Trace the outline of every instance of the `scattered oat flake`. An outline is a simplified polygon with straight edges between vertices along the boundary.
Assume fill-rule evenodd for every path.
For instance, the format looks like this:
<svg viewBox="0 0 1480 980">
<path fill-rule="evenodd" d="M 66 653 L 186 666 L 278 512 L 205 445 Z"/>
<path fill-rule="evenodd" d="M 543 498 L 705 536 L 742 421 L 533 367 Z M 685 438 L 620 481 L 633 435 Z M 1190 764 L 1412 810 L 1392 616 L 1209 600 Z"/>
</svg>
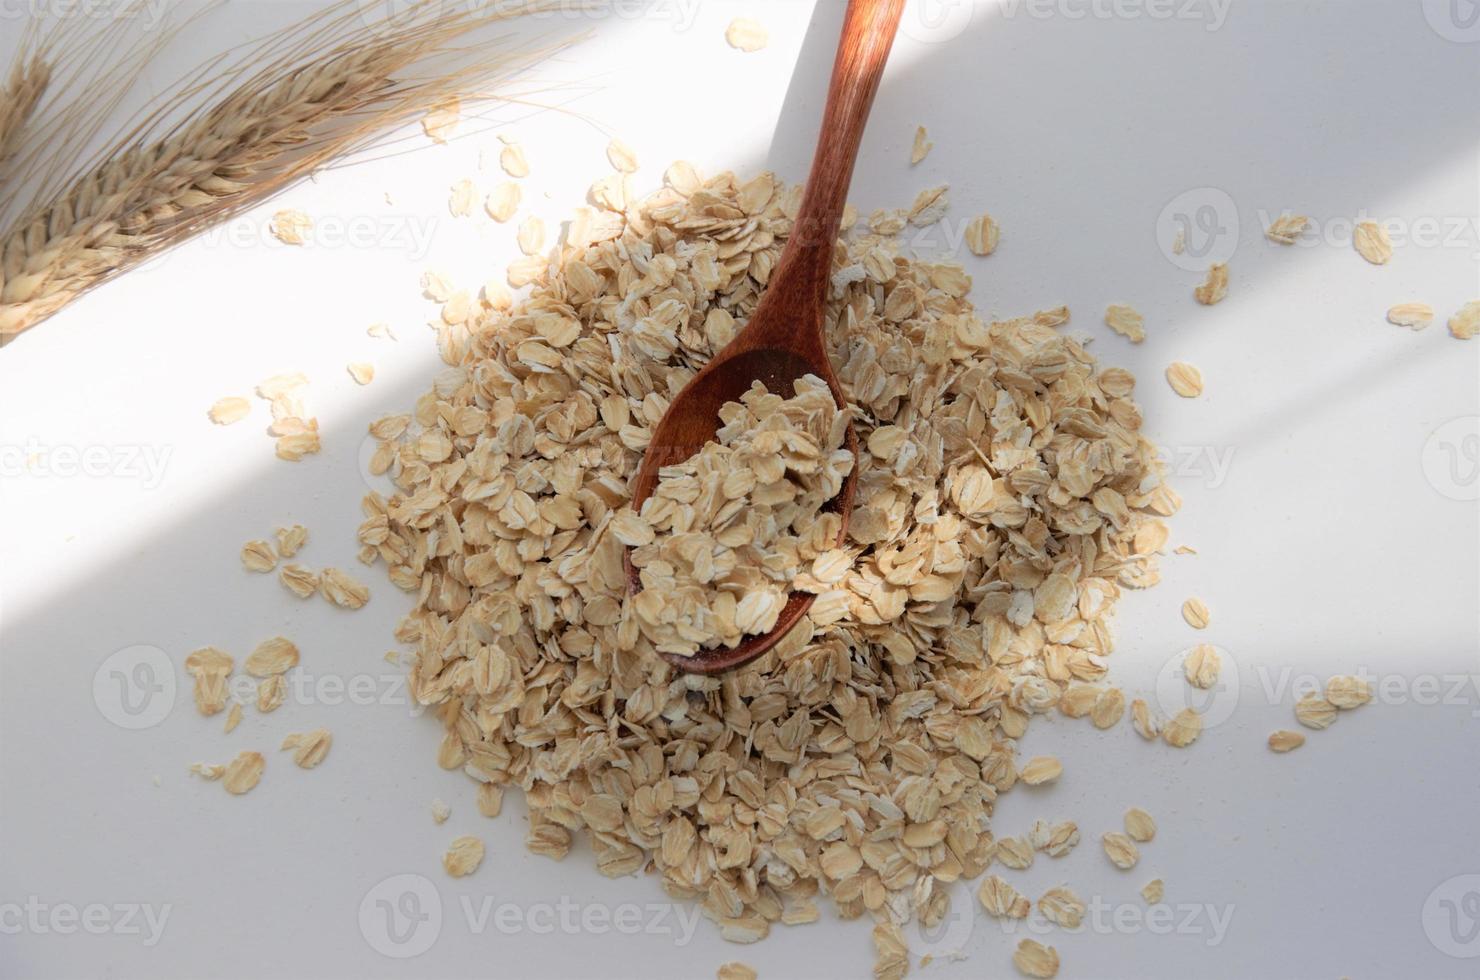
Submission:
<svg viewBox="0 0 1480 980">
<path fill-rule="evenodd" d="M 1209 268 L 1205 282 L 1194 290 L 1195 299 L 1202 305 L 1214 305 L 1226 297 L 1228 289 L 1229 277 L 1227 263 L 1214 263 Z"/>
<path fill-rule="evenodd" d="M 1195 548 L 1185 545 L 1180 545 L 1174 549 L 1174 554 L 1179 555 L 1195 555 L 1198 553 Z"/>
<path fill-rule="evenodd" d="M 1116 333 L 1127 338 L 1131 343 L 1140 343 L 1145 339 L 1144 316 L 1133 308 L 1127 305 L 1112 304 L 1106 308 L 1105 323 Z"/>
<path fill-rule="evenodd" d="M 1150 740 L 1156 739 L 1161 734 L 1161 726 L 1159 722 L 1152 714 L 1147 702 L 1143 699 L 1135 699 L 1131 705 L 1131 713 L 1133 726 L 1139 735 L 1145 739 Z"/>
<path fill-rule="evenodd" d="M 1329 727 L 1336 719 L 1338 708 L 1320 694 L 1312 692 L 1301 697 L 1295 707 L 1295 715 L 1298 722 L 1308 728 L 1315 730 L 1323 730 Z"/>
<path fill-rule="evenodd" d="M 768 33 L 764 26 L 753 18 L 734 18 L 726 29 L 725 36 L 727 43 L 733 48 L 749 54 L 763 49 L 768 44 Z"/>
<path fill-rule="evenodd" d="M 1277 730 L 1268 736 L 1268 746 L 1274 753 L 1286 753 L 1305 745 L 1306 738 L 1302 733 L 1289 730 Z"/>
<path fill-rule="evenodd" d="M 1050 889 L 1041 896 L 1037 904 L 1039 911 L 1050 921 L 1066 929 L 1079 928 L 1086 910 L 1084 902 L 1067 886 L 1061 886 Z"/>
<path fill-rule="evenodd" d="M 1221 668 L 1221 658 L 1216 648 L 1208 644 L 1202 644 L 1192 649 L 1184 659 L 1183 665 L 1184 673 L 1189 684 L 1203 690 L 1211 689 L 1217 681 Z"/>
<path fill-rule="evenodd" d="M 1200 598 L 1192 597 L 1183 602 L 1181 609 L 1182 616 L 1189 626 L 1200 630 L 1208 627 L 1210 620 L 1210 612 L 1207 606 Z"/>
<path fill-rule="evenodd" d="M 459 98 L 451 98 L 433 107 L 423 118 L 422 124 L 425 134 L 438 144 L 445 144 L 456 130 L 461 118 L 461 104 Z"/>
<path fill-rule="evenodd" d="M 618 139 L 612 139 L 605 150 L 607 158 L 613 168 L 622 173 L 634 173 L 640 168 L 634 151 L 626 144 Z"/>
<path fill-rule="evenodd" d="M 1192 708 L 1186 708 L 1177 713 L 1165 726 L 1162 731 L 1162 738 L 1169 745 L 1179 748 L 1190 746 L 1200 735 L 1203 728 L 1202 716 Z"/>
<path fill-rule="evenodd" d="M 524 151 L 521 145 L 516 143 L 512 143 L 505 146 L 500 153 L 500 166 L 510 177 L 519 178 L 527 177 L 530 171 L 529 165 Z"/>
<path fill-rule="evenodd" d="M 284 565 L 279 572 L 279 578 L 281 583 L 300 598 L 308 598 L 320 589 L 320 579 L 319 575 L 306 566 L 295 563 Z"/>
<path fill-rule="evenodd" d="M 1164 897 L 1164 883 L 1162 879 L 1158 878 L 1150 880 L 1142 889 L 1140 893 L 1143 898 L 1148 904 L 1153 905 L 1160 904 Z"/>
<path fill-rule="evenodd" d="M 1116 688 L 1108 688 L 1098 693 L 1090 712 L 1091 723 L 1099 730 L 1108 730 L 1120 722 L 1124 715 L 1126 702 L 1123 692 Z"/>
<path fill-rule="evenodd" d="M 339 568 L 324 568 L 321 574 L 320 589 L 325 598 L 339 606 L 350 609 L 359 609 L 365 605 L 369 597 L 369 589 Z"/>
<path fill-rule="evenodd" d="M 279 556 L 285 558 L 293 557 L 306 542 L 308 534 L 307 530 L 302 524 L 295 524 L 288 527 L 280 527 L 275 530 L 275 536 L 277 543 L 277 551 Z"/>
<path fill-rule="evenodd" d="M 294 462 L 301 461 L 304 456 L 318 453 L 321 448 L 320 436 L 316 430 L 306 432 L 282 436 L 275 442 L 275 454 L 281 459 Z"/>
<path fill-rule="evenodd" d="M 1044 945 L 1032 939 L 1023 939 L 1019 943 L 1012 957 L 1014 965 L 1026 976 L 1047 980 L 1056 976 L 1059 966 L 1059 957 L 1054 947 Z"/>
<path fill-rule="evenodd" d="M 224 709 L 227 695 L 227 680 L 234 666 L 234 660 L 230 655 L 216 648 L 207 646 L 193 651 L 184 662 L 185 670 L 194 677 L 194 696 L 198 712 L 205 716 L 213 715 Z"/>
<path fill-rule="evenodd" d="M 225 775 L 228 766 L 221 764 L 208 764 L 197 762 L 190 765 L 189 771 L 207 781 L 217 781 Z"/>
<path fill-rule="evenodd" d="M 742 962 L 729 962 L 720 966 L 717 971 L 716 980 L 757 980 L 758 975 L 756 970 Z"/>
<path fill-rule="evenodd" d="M 471 836 L 460 836 L 453 841 L 444 856 L 442 863 L 447 874 L 453 877 L 464 877 L 474 872 L 482 862 L 485 852 L 484 844 L 479 838 Z"/>
<path fill-rule="evenodd" d="M 1354 709 L 1372 701 L 1372 692 L 1370 684 L 1361 678 L 1349 675 L 1337 675 L 1328 679 L 1325 689 L 1325 699 L 1342 710 Z"/>
<path fill-rule="evenodd" d="M 291 396 L 300 388 L 306 386 L 309 382 L 308 378 L 300 372 L 294 372 L 272 376 L 259 383 L 254 389 L 258 397 L 270 401 L 274 401 L 284 396 Z"/>
<path fill-rule="evenodd" d="M 312 769 L 321 763 L 327 754 L 332 744 L 332 734 L 326 729 L 321 728 L 303 733 L 291 733 L 285 737 L 280 747 L 281 750 L 292 749 L 295 764 L 304 769 Z"/>
<path fill-rule="evenodd" d="M 1448 329 L 1452 336 L 1458 339 L 1473 339 L 1480 330 L 1480 299 L 1468 303 L 1453 315 L 1448 321 Z"/>
<path fill-rule="evenodd" d="M 1125 832 L 1136 842 L 1148 842 L 1154 838 L 1156 831 L 1155 821 L 1147 811 L 1138 807 L 1132 807 L 1125 812 L 1124 819 Z"/>
<path fill-rule="evenodd" d="M 985 213 L 974 218 L 969 222 L 965 231 L 965 241 L 972 254 L 979 256 L 990 256 L 996 249 L 1000 240 L 1000 228 L 989 214 Z"/>
<path fill-rule="evenodd" d="M 478 198 L 477 188 L 471 179 L 461 179 L 451 187 L 448 204 L 449 211 L 453 217 L 465 217 L 471 215 Z"/>
<path fill-rule="evenodd" d="M 977 892 L 977 899 L 988 914 L 998 918 L 1026 918 L 1031 910 L 1031 902 L 1000 876 L 988 875 L 982 881 Z"/>
<path fill-rule="evenodd" d="M 1423 329 L 1431 323 L 1436 315 L 1432 307 L 1427 304 L 1415 302 L 1396 305 L 1388 309 L 1386 317 L 1388 322 L 1394 325 L 1406 327 L 1416 331 Z"/>
<path fill-rule="evenodd" d="M 1265 234 L 1268 239 L 1276 243 L 1286 245 L 1294 245 L 1308 225 L 1309 221 L 1307 216 L 1286 214 L 1274 220 L 1266 230 Z"/>
<path fill-rule="evenodd" d="M 301 245 L 305 243 L 306 237 L 312 228 L 312 220 L 302 211 L 294 209 L 284 209 L 275 213 L 270 222 L 271 233 L 284 244 Z"/>
<path fill-rule="evenodd" d="M 495 221 L 503 223 L 511 219 L 518 209 L 522 195 L 519 185 L 511 181 L 505 181 L 496 186 L 488 195 L 484 204 L 486 213 Z"/>
<path fill-rule="evenodd" d="M 261 642 L 246 659 L 243 666 L 247 673 L 258 678 L 262 678 L 283 673 L 298 665 L 300 657 L 298 647 L 286 638 L 279 636 Z"/>
<path fill-rule="evenodd" d="M 361 386 L 369 384 L 374 378 L 375 370 L 372 364 L 365 362 L 352 362 L 347 365 L 347 371 L 354 381 Z"/>
<path fill-rule="evenodd" d="M 1031 759 L 1022 769 L 1020 773 L 1020 778 L 1025 784 L 1035 786 L 1056 781 L 1062 773 L 1063 767 L 1059 759 L 1051 756 L 1039 756 Z"/>
<path fill-rule="evenodd" d="M 1387 229 L 1370 220 L 1358 223 L 1354 229 L 1353 243 L 1355 248 L 1362 257 L 1370 263 L 1377 265 L 1385 265 L 1394 253 Z"/>
<path fill-rule="evenodd" d="M 1107 856 L 1115 866 L 1123 870 L 1127 870 L 1134 866 L 1139 859 L 1139 851 L 1135 844 L 1127 834 L 1117 831 L 1105 833 L 1102 837 L 1102 846 Z"/>
<path fill-rule="evenodd" d="M 260 713 L 270 713 L 283 704 L 286 696 L 287 686 L 285 677 L 279 674 L 268 677 L 261 681 L 258 686 L 256 706 Z"/>
<path fill-rule="evenodd" d="M 237 702 L 233 702 L 228 710 L 227 717 L 224 724 L 224 731 L 229 734 L 239 725 L 242 718 L 242 708 L 241 704 Z"/>
<path fill-rule="evenodd" d="M 907 219 L 910 224 L 919 227 L 926 227 L 940 220 L 944 215 L 948 207 L 948 184 L 920 191 L 909 211 Z"/>
<path fill-rule="evenodd" d="M 545 226 L 543 221 L 535 216 L 529 216 L 521 224 L 517 233 L 517 245 L 525 255 L 535 255 L 542 250 L 545 240 Z"/>
<path fill-rule="evenodd" d="M 262 573 L 270 572 L 277 566 L 277 556 L 271 544 L 265 540 L 255 539 L 247 542 L 242 548 L 240 555 L 242 564 L 247 570 Z"/>
<path fill-rule="evenodd" d="M 928 134 L 925 126 L 918 126 L 915 133 L 910 157 L 911 165 L 916 165 L 924 160 L 934 145 L 928 138 Z"/>
<path fill-rule="evenodd" d="M 1194 366 L 1185 362 L 1174 362 L 1166 368 L 1165 375 L 1169 384 L 1178 395 L 1185 398 L 1194 398 L 1202 394 L 1204 389 L 1202 376 L 1199 370 Z"/>
<path fill-rule="evenodd" d="M 367 333 L 370 337 L 388 339 L 394 341 L 396 338 L 392 330 L 388 324 L 381 322 L 370 325 L 367 329 Z"/>
<path fill-rule="evenodd" d="M 430 811 L 433 821 L 439 825 L 445 823 L 450 816 L 451 812 L 450 806 L 440 798 L 434 798 L 430 805 Z"/>
<path fill-rule="evenodd" d="M 254 751 L 243 751 L 227 765 L 224 774 L 223 784 L 226 790 L 234 795 L 245 794 L 258 785 L 265 768 L 265 760 L 262 754 Z"/>
<path fill-rule="evenodd" d="M 212 422 L 218 425 L 230 425 L 247 417 L 250 411 L 250 403 L 247 399 L 239 397 L 225 397 L 215 402 L 209 410 L 209 416 Z"/>
</svg>

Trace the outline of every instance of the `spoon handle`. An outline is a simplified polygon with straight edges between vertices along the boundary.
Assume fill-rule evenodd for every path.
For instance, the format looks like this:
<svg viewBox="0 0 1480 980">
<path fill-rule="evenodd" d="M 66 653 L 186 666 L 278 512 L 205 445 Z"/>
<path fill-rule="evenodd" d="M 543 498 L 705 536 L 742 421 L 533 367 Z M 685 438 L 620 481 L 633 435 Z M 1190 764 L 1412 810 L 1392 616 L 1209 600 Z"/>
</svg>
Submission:
<svg viewBox="0 0 1480 980">
<path fill-rule="evenodd" d="M 862 136 L 901 17 L 906 0 L 850 0 L 842 29 L 816 151 L 794 229 L 773 276 L 773 281 L 795 284 L 786 290 L 796 315 L 823 309 L 831 276 L 832 253 Z M 793 333 L 821 333 L 820 319 L 815 331 L 797 330 L 798 324 L 789 325 Z M 796 336 L 788 346 L 797 347 Z M 821 349 L 821 336 L 815 338 Z"/>
</svg>

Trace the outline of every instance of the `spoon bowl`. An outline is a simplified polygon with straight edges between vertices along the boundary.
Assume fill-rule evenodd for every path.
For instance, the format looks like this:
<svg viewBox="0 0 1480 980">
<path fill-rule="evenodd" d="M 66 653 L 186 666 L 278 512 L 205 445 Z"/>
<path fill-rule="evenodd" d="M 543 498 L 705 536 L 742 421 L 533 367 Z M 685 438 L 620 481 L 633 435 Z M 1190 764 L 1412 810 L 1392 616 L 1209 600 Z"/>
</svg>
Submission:
<svg viewBox="0 0 1480 980">
<path fill-rule="evenodd" d="M 719 411 L 726 402 L 737 401 L 759 379 L 771 393 L 791 397 L 795 381 L 810 373 L 824 380 L 841 410 L 850 411 L 826 350 L 824 317 L 838 230 L 862 135 L 903 10 L 905 0 L 850 0 L 845 16 L 814 161 L 793 228 L 767 286 L 745 327 L 677 394 L 654 430 L 633 485 L 632 505 L 637 511 L 656 489 L 662 468 L 688 459 L 713 440 L 720 425 Z M 670 664 L 690 673 L 716 674 L 745 665 L 774 647 L 808 611 L 815 596 L 792 590 L 771 631 L 745 637 L 736 647 L 701 650 L 692 656 L 661 654 Z M 825 506 L 842 517 L 838 547 L 844 542 L 856 487 L 858 439 L 850 421 L 844 443 L 856 460 L 837 496 Z M 642 582 L 628 552 L 624 560 L 631 594 L 642 591 Z"/>
</svg>

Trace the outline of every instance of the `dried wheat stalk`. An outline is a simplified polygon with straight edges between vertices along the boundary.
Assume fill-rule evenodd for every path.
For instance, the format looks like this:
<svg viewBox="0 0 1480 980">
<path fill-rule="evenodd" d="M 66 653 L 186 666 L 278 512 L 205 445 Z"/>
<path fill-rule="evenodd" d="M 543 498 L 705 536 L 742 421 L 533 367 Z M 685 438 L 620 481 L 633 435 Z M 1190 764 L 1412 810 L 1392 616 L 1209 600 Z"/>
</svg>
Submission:
<svg viewBox="0 0 1480 980">
<path fill-rule="evenodd" d="M 51 78 L 51 65 L 38 53 L 29 53 L 17 58 L 5 83 L 0 88 L 0 183 L 5 181 L 4 167 L 19 145 L 22 131 L 42 97 Z"/>
<path fill-rule="evenodd" d="M 467 55 L 452 43 L 476 29 L 541 9 L 540 1 L 509 9 L 444 11 L 439 3 L 420 4 L 386 22 L 366 23 L 355 0 L 344 0 L 251 48 L 234 65 L 209 84 L 187 79 L 175 94 L 43 204 L 24 212 L 0 237 L 0 337 L 14 335 L 38 323 L 87 290 L 202 229 L 253 206 L 331 159 L 356 149 L 413 114 L 472 85 L 507 80 L 560 45 L 533 49 L 480 41 L 476 65 L 453 67 L 448 60 Z M 158 133 L 159 122 L 205 93 L 207 107 Z"/>
</svg>

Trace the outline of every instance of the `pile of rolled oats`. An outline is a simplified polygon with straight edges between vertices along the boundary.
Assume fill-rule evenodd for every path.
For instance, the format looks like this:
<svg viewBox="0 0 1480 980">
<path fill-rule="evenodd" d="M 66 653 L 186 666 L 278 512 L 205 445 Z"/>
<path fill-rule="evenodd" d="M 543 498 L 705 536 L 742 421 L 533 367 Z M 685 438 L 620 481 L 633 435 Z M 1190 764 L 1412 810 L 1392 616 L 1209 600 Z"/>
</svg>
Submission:
<svg viewBox="0 0 1480 980">
<path fill-rule="evenodd" d="M 478 808 L 496 814 L 505 787 L 522 789 L 530 808 L 529 847 L 557 859 L 584 833 L 603 874 L 655 871 L 673 896 L 696 899 L 729 940 L 756 941 L 774 925 L 813 921 L 821 893 L 847 918 L 872 915 L 880 976 L 901 976 L 909 964 L 901 926 L 913 917 L 935 924 L 947 913 L 956 881 L 980 877 L 1000 851 L 990 825 L 995 799 L 1020 779 L 1016 743 L 1033 715 L 1054 711 L 1119 723 L 1125 698 L 1102 684 L 1113 643 L 1110 616 L 1121 588 L 1150 586 L 1176 496 L 1164 483 L 1124 369 L 1100 369 L 1079 343 L 1056 331 L 1066 312 L 986 322 L 973 310 L 963 269 L 910 258 L 878 230 L 849 235 L 837 250 L 826 328 L 859 439 L 857 504 L 843 548 L 821 547 L 802 526 L 795 556 L 821 595 L 809 614 L 779 645 L 747 669 L 717 678 L 681 674 L 655 655 L 656 646 L 686 633 L 657 606 L 692 601 L 663 588 L 629 601 L 623 550 L 653 528 L 649 574 L 666 551 L 684 554 L 682 576 L 709 572 L 678 530 L 712 524 L 725 507 L 688 525 L 628 509 L 629 488 L 652 430 L 677 390 L 746 323 L 790 233 L 799 195 L 765 174 L 743 183 L 728 173 L 702 183 L 683 165 L 661 192 L 620 212 L 587 213 L 517 307 L 498 302 L 440 328 L 445 369 L 408 415 L 378 421 L 375 469 L 390 473 L 398 492 L 367 497 L 360 541 L 418 601 L 397 636 L 417 648 L 410 689 L 446 726 L 438 762 L 479 780 Z M 703 457 L 672 477 L 690 493 L 714 495 Z M 807 417 L 819 459 L 834 460 L 833 423 Z M 1048 949 L 1019 951 L 1035 975 L 1046 975 L 1058 958 Z M 1013 840 L 1011 866 L 1025 866 L 1036 846 L 1027 835 Z M 756 439 L 746 418 L 730 447 Z M 1138 702 L 1141 730 L 1158 725 Z"/>
<path fill-rule="evenodd" d="M 821 509 L 838 494 L 853 466 L 853 455 L 844 447 L 848 421 L 823 379 L 810 375 L 796 382 L 794 398 L 770 393 L 758 380 L 743 397 L 722 407 L 716 439 L 683 463 L 662 468 L 654 491 L 637 512 L 625 506 L 612 519 L 609 532 L 629 548 L 643 588 L 632 601 L 621 646 L 632 648 L 637 629 L 655 651 L 692 655 L 702 648 L 735 647 L 744 636 L 771 632 L 792 588 L 818 593 L 834 591 L 852 562 L 847 552 L 835 548 L 842 530 L 841 516 Z M 812 571 L 799 579 L 804 562 Z"/>
</svg>

